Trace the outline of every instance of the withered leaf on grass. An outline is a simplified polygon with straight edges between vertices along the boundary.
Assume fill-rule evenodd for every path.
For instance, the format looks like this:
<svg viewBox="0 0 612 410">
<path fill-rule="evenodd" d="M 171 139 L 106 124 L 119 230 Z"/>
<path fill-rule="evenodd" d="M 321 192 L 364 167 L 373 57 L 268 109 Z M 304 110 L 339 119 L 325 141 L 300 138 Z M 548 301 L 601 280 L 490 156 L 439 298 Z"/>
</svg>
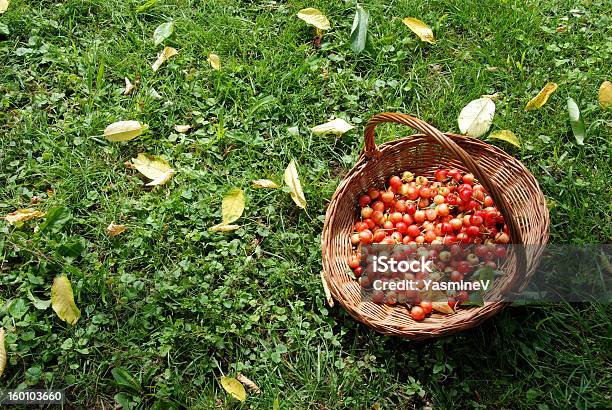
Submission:
<svg viewBox="0 0 612 410">
<path fill-rule="evenodd" d="M 304 209 L 306 206 L 306 202 L 299 178 L 298 172 L 295 163 L 292 159 L 285 171 L 284 176 L 284 181 L 286 185 L 291 189 L 290 194 L 293 200 L 297 206 Z"/>
<path fill-rule="evenodd" d="M 259 387 L 251 380 L 241 373 L 240 372 L 237 376 L 237 380 L 239 381 L 248 388 L 252 391 L 256 393 L 260 393 L 261 391 Z"/>
<path fill-rule="evenodd" d="M 208 61 L 211 66 L 214 70 L 219 70 L 221 69 L 221 65 L 219 56 L 216 54 L 209 54 L 208 59 Z"/>
<path fill-rule="evenodd" d="M 4 328 L 0 328 L 0 377 L 1 377 L 6 366 L 7 359 L 5 343 L 5 332 Z"/>
<path fill-rule="evenodd" d="M 548 100 L 551 94 L 557 90 L 558 86 L 555 82 L 548 82 L 544 87 L 534 98 L 529 101 L 525 107 L 527 111 L 541 108 Z"/>
<path fill-rule="evenodd" d="M 53 309 L 61 320 L 65 321 L 74 326 L 80 317 L 81 313 L 75 304 L 73 292 L 70 282 L 66 276 L 62 275 L 55 278 L 51 290 L 51 304 Z"/>
<path fill-rule="evenodd" d="M 222 222 L 210 228 L 211 231 L 220 231 L 222 232 L 231 231 L 239 228 L 239 225 L 231 224 L 241 217 L 245 206 L 245 200 L 243 191 L 238 188 L 234 188 L 225 195 L 222 202 Z"/>
<path fill-rule="evenodd" d="M 174 27 L 174 22 L 168 22 L 159 25 L 155 30 L 153 35 L 154 41 L 154 45 L 159 45 L 173 33 Z"/>
<path fill-rule="evenodd" d="M 334 307 L 334 301 L 333 299 L 326 280 L 325 275 L 323 271 L 320 271 L 320 276 L 322 283 L 327 303 L 330 307 Z"/>
<path fill-rule="evenodd" d="M 126 76 L 125 78 L 125 88 L 123 92 L 124 95 L 128 95 L 133 91 L 134 87 L 134 86 L 131 82 Z"/>
<path fill-rule="evenodd" d="M 495 104 L 490 98 L 481 98 L 472 101 L 463 108 L 458 118 L 458 123 L 460 130 L 462 133 L 472 137 L 477 138 L 485 134 L 490 128 L 495 112 Z"/>
<path fill-rule="evenodd" d="M 605 109 L 609 109 L 612 105 L 612 82 L 608 81 L 604 81 L 601 85 L 599 89 L 598 98 L 600 105 Z"/>
<path fill-rule="evenodd" d="M 4 13 L 8 8 L 9 4 L 9 0 L 0 0 L 0 14 Z"/>
<path fill-rule="evenodd" d="M 108 226 L 106 229 L 106 232 L 109 236 L 114 237 L 119 235 L 127 230 L 127 226 L 119 224 L 115 224 L 115 221 L 112 221 Z"/>
<path fill-rule="evenodd" d="M 45 213 L 37 210 L 31 209 L 19 209 L 15 211 L 4 216 L 4 218 L 8 223 L 13 224 L 17 222 L 24 222 L 30 220 L 44 217 Z"/>
<path fill-rule="evenodd" d="M 319 10 L 314 8 L 306 8 L 299 11 L 297 15 L 300 19 L 313 26 L 320 30 L 330 30 L 330 23 L 326 16 Z"/>
<path fill-rule="evenodd" d="M 133 139 L 139 136 L 148 128 L 147 125 L 141 123 L 138 121 L 131 120 L 127 121 L 119 121 L 111 124 L 106 127 L 104 131 L 104 137 L 108 140 L 112 142 L 119 142 L 128 141 Z"/>
<path fill-rule="evenodd" d="M 512 131 L 508 130 L 500 130 L 493 132 L 489 135 L 489 139 L 497 139 L 505 141 L 515 146 L 520 148 L 520 143 L 517 137 Z"/>
<path fill-rule="evenodd" d="M 243 385 L 237 379 L 228 377 L 222 376 L 220 382 L 225 391 L 229 393 L 233 397 L 239 401 L 244 402 L 246 398 L 246 392 Z"/>
<path fill-rule="evenodd" d="M 163 185 L 171 179 L 175 172 L 163 158 L 142 153 L 139 153 L 137 157 L 132 159 L 132 166 L 146 177 L 153 180 L 145 185 L 149 186 Z"/>
<path fill-rule="evenodd" d="M 405 18 L 401 21 L 406 25 L 423 41 L 431 44 L 435 44 L 435 39 L 432 31 L 430 27 L 423 22 L 415 18 Z"/>
<path fill-rule="evenodd" d="M 354 126 L 350 124 L 343 119 L 337 118 L 326 123 L 318 125 L 312 128 L 311 127 L 311 132 L 318 135 L 321 134 L 328 134 L 341 135 L 346 132 L 354 128 Z"/>
<path fill-rule="evenodd" d="M 267 179 L 257 179 L 259 180 L 255 180 L 251 181 L 253 186 L 256 188 L 267 188 L 274 189 L 279 188 L 278 183 L 277 185 L 274 181 Z"/>
<path fill-rule="evenodd" d="M 179 132 L 180 133 L 187 133 L 191 128 L 191 126 L 189 125 L 175 125 L 174 127 L 175 131 Z"/>
<path fill-rule="evenodd" d="M 152 67 L 153 71 L 157 71 L 161 66 L 163 64 L 170 58 L 178 54 L 177 50 L 171 47 L 164 47 L 164 48 L 159 54 L 156 61 L 155 61 L 151 67 Z"/>
</svg>

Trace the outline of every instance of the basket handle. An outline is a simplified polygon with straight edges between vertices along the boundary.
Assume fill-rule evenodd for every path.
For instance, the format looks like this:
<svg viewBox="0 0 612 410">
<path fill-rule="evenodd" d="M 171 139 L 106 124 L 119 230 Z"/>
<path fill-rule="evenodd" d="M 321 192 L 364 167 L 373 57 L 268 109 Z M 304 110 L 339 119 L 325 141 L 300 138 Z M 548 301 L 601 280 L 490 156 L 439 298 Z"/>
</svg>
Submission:
<svg viewBox="0 0 612 410">
<path fill-rule="evenodd" d="M 510 207 L 507 201 L 497 186 L 468 153 L 459 146 L 453 140 L 431 125 L 417 118 L 401 113 L 381 113 L 373 116 L 366 125 L 364 134 L 365 142 L 364 154 L 367 160 L 374 158 L 379 158 L 381 154 L 375 143 L 374 136 L 374 130 L 377 125 L 383 123 L 397 123 L 409 126 L 432 138 L 464 163 L 469 171 L 474 174 L 490 195 L 503 216 L 508 226 L 511 240 L 515 244 L 522 244 L 523 242 L 521 233 L 518 227 L 518 223 L 510 211 Z"/>
</svg>

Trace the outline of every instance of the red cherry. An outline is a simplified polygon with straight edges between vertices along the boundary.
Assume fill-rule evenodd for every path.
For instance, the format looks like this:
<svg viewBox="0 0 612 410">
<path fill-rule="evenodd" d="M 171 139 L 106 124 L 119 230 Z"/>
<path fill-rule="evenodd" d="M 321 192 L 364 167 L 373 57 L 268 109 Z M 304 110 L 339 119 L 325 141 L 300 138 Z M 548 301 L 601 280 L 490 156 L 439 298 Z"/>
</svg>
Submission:
<svg viewBox="0 0 612 410">
<path fill-rule="evenodd" d="M 469 173 L 468 173 L 464 175 L 463 174 L 462 181 L 463 183 L 471 185 L 474 183 L 475 178 L 473 174 Z"/>
<path fill-rule="evenodd" d="M 386 238 L 386 234 L 385 231 L 381 230 L 377 230 L 374 234 L 373 238 L 373 242 L 378 243 L 379 243 L 385 239 Z"/>
<path fill-rule="evenodd" d="M 381 198 L 383 202 L 387 204 L 393 201 L 395 196 L 393 192 L 391 191 L 386 191 L 381 194 Z"/>
<path fill-rule="evenodd" d="M 473 191 L 472 189 L 464 189 L 460 191 L 459 196 L 462 202 L 467 202 L 471 199 Z"/>
<path fill-rule="evenodd" d="M 366 206 L 361 209 L 361 214 L 362 218 L 369 218 L 371 217 L 373 213 L 373 209 L 368 206 Z"/>
<path fill-rule="evenodd" d="M 358 278 L 362 275 L 363 268 L 360 266 L 359 266 L 353 270 L 355 276 Z"/>
<path fill-rule="evenodd" d="M 428 301 L 421 301 L 420 305 L 419 305 L 423 310 L 425 315 L 430 314 L 433 308 L 432 305 L 432 302 Z"/>
<path fill-rule="evenodd" d="M 399 222 L 397 223 L 396 223 L 395 227 L 398 232 L 404 235 L 408 232 L 408 229 L 409 225 L 404 222 Z"/>
<path fill-rule="evenodd" d="M 445 181 L 447 179 L 448 175 L 448 170 L 444 169 L 439 169 L 435 171 L 435 180 L 441 182 Z"/>
<path fill-rule="evenodd" d="M 368 205 L 372 200 L 370 196 L 366 195 L 362 195 L 359 199 L 359 204 L 362 208 Z"/>
<path fill-rule="evenodd" d="M 408 202 L 406 205 L 406 212 L 411 215 L 414 215 L 417 209 L 416 205 L 412 202 Z"/>
<path fill-rule="evenodd" d="M 372 232 L 368 229 L 361 231 L 359 234 L 360 241 L 365 244 L 369 244 L 373 242 L 373 236 Z"/>
<path fill-rule="evenodd" d="M 419 195 L 423 198 L 430 198 L 432 195 L 432 191 L 429 187 L 425 186 L 424 186 L 419 189 Z"/>
<path fill-rule="evenodd" d="M 389 180 L 389 184 L 392 188 L 399 189 L 402 185 L 403 183 L 400 177 L 396 176 L 392 176 Z"/>
<path fill-rule="evenodd" d="M 426 216 L 424 211 L 420 210 L 419 210 L 415 212 L 414 216 L 414 220 L 418 223 L 423 223 L 425 220 Z"/>
<path fill-rule="evenodd" d="M 412 319 L 419 321 L 423 320 L 425 317 L 425 313 L 422 307 L 418 306 L 413 306 L 410 312 Z"/>
<path fill-rule="evenodd" d="M 389 221 L 385 221 L 383 225 L 383 229 L 390 230 L 394 229 L 394 225 L 393 222 Z"/>
<path fill-rule="evenodd" d="M 368 195 L 372 200 L 376 200 L 379 197 L 380 193 L 379 191 L 373 188 L 370 188 L 368 191 Z"/>
<path fill-rule="evenodd" d="M 395 202 L 395 210 L 402 213 L 406 212 L 406 202 L 403 200 L 399 200 Z"/>
<path fill-rule="evenodd" d="M 479 227 L 477 226 L 472 226 L 474 225 L 467 227 L 466 232 L 468 236 L 474 237 L 479 235 L 480 231 Z"/>
<path fill-rule="evenodd" d="M 374 290 L 372 293 L 371 298 L 372 302 L 376 303 L 377 304 L 382 304 L 384 300 L 385 296 L 383 291 L 381 290 Z"/>
<path fill-rule="evenodd" d="M 368 229 L 368 227 L 366 223 L 362 222 L 357 222 L 355 226 L 355 230 L 358 232 L 360 232 L 364 230 Z"/>
<path fill-rule="evenodd" d="M 368 228 L 368 229 L 372 230 L 376 225 L 376 224 L 373 219 L 369 218 L 367 218 L 362 221 L 367 224 Z"/>
<path fill-rule="evenodd" d="M 407 234 L 412 237 L 416 237 L 420 235 L 422 233 L 417 225 L 410 225 L 407 230 Z"/>
<path fill-rule="evenodd" d="M 350 268 L 354 269 L 360 266 L 360 259 L 354 256 L 350 259 L 349 258 L 348 264 Z"/>
</svg>

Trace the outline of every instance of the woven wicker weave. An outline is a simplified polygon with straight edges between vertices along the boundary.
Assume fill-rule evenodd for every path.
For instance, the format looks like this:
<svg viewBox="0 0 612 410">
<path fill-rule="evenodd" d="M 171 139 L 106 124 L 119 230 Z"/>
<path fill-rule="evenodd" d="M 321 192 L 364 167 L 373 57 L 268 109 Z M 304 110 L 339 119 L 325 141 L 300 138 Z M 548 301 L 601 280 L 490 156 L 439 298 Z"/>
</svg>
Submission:
<svg viewBox="0 0 612 410">
<path fill-rule="evenodd" d="M 420 322 L 412 320 L 405 306 L 379 305 L 363 300 L 359 284 L 349 276 L 348 259 L 352 252 L 350 237 L 357 215 L 358 198 L 370 187 L 383 187 L 389 176 L 408 170 L 417 175 L 432 177 L 437 168 L 454 168 L 473 173 L 490 194 L 508 225 L 512 244 L 544 245 L 548 239 L 549 217 L 544 197 L 535 178 L 520 162 L 499 149 L 476 139 L 442 132 L 417 118 L 397 113 L 383 113 L 374 116 L 365 127 L 365 149 L 358 162 L 339 185 L 328 207 L 322 235 L 322 251 L 324 276 L 333 297 L 356 319 L 382 333 L 418 340 L 445 335 L 475 326 L 505 306 L 504 302 L 487 302 L 484 306 L 460 309 L 453 315 L 434 314 Z M 506 273 L 495 282 L 494 293 L 522 289 L 536 268 L 541 247 L 535 246 L 525 254 L 524 247 L 514 247 L 501 269 Z M 399 139 L 376 146 L 374 140 L 375 125 L 387 122 L 407 125 L 423 133 Z"/>
</svg>

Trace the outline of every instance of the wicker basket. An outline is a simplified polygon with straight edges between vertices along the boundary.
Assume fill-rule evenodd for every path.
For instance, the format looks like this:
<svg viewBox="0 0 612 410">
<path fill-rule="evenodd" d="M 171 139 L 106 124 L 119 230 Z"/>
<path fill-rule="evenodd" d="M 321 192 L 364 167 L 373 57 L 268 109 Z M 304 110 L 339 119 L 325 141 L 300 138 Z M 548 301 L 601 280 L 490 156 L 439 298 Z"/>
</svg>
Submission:
<svg viewBox="0 0 612 410">
<path fill-rule="evenodd" d="M 489 193 L 507 222 L 512 244 L 544 245 L 548 239 L 549 217 L 544 197 L 535 178 L 520 162 L 499 149 L 474 138 L 441 132 L 432 126 L 414 117 L 397 113 L 383 113 L 374 116 L 365 127 L 365 149 L 358 162 L 348 173 L 335 192 L 328 207 L 322 235 L 322 255 L 324 276 L 333 297 L 356 319 L 381 333 L 419 340 L 445 335 L 475 326 L 505 307 L 505 302 L 487 302 L 484 306 L 460 309 L 453 315 L 433 314 L 420 323 L 412 320 L 405 306 L 378 305 L 372 302 L 362 301 L 360 285 L 349 275 L 348 259 L 352 252 L 350 237 L 357 214 L 358 199 L 370 186 L 384 186 L 389 176 L 408 170 L 417 175 L 432 176 L 439 167 L 450 167 L 473 173 Z M 506 273 L 495 282 L 494 293 L 521 290 L 535 270 L 542 246 L 526 247 L 513 247 L 501 269 Z M 399 139 L 376 146 L 374 140 L 375 125 L 390 122 L 407 125 L 423 133 Z"/>
</svg>

